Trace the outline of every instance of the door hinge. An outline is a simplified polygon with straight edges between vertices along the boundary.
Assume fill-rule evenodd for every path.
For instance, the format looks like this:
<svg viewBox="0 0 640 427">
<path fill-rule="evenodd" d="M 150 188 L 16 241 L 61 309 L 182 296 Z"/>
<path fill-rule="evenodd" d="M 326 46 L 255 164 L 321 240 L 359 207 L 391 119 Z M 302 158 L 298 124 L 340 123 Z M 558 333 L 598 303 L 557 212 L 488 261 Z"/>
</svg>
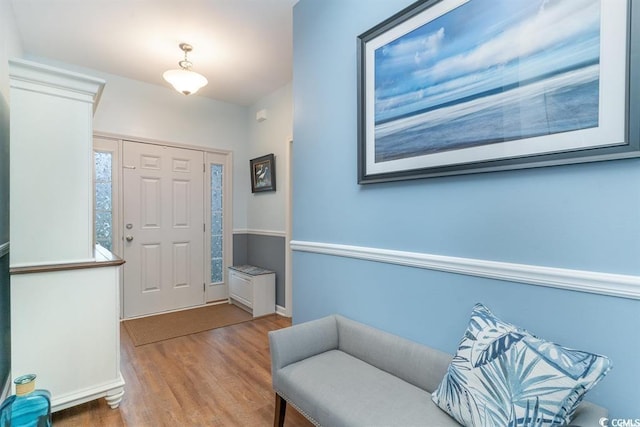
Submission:
<svg viewBox="0 0 640 427">
<path fill-rule="evenodd" d="M 203 232 L 206 232 L 206 223 L 203 223 Z"/>
<path fill-rule="evenodd" d="M 203 173 L 206 172 L 206 165 L 207 164 L 203 163 Z"/>
<path fill-rule="evenodd" d="M 203 283 L 203 292 L 206 292 L 206 283 Z"/>
</svg>

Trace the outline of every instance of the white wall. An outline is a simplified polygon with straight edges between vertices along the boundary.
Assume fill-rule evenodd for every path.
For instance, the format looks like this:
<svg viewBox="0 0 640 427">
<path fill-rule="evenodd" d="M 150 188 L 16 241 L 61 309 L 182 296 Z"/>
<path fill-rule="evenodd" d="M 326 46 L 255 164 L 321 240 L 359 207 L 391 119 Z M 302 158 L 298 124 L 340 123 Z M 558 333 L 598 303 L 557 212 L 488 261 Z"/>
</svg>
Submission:
<svg viewBox="0 0 640 427">
<path fill-rule="evenodd" d="M 8 59 L 22 56 L 22 44 L 16 24 L 13 9 L 10 0 L 0 0 L 0 92 L 8 101 L 9 95 L 8 68 Z"/>
<path fill-rule="evenodd" d="M 98 132 L 233 151 L 234 214 L 233 229 L 271 231 L 282 233 L 286 231 L 285 217 L 287 187 L 289 179 L 289 166 L 287 162 L 287 148 L 292 135 L 293 112 L 292 87 L 290 83 L 263 98 L 250 107 L 245 107 L 198 96 L 185 97 L 169 87 L 163 87 L 47 58 L 25 55 L 27 59 L 105 79 L 106 84 L 94 117 L 94 130 Z M 276 158 L 277 192 L 252 194 L 250 186 L 249 159 L 274 152 Z M 267 109 L 268 119 L 262 122 L 256 122 L 256 111 Z"/>
<path fill-rule="evenodd" d="M 236 183 L 249 191 L 247 206 L 247 228 L 251 231 L 273 231 L 281 233 L 286 233 L 286 215 L 289 178 L 289 169 L 287 154 L 289 141 L 292 137 L 293 113 L 292 84 L 287 84 L 257 102 L 250 108 L 248 121 L 249 127 L 248 159 L 259 157 L 271 153 L 275 154 L 276 172 L 276 191 L 250 194 L 250 182 L 249 159 L 242 165 L 243 173 Z M 260 122 L 256 122 L 256 113 L 264 109 L 267 113 L 267 120 Z"/>
<path fill-rule="evenodd" d="M 248 175 L 247 156 L 246 150 L 248 135 L 247 128 L 248 108 L 195 95 L 187 97 L 178 93 L 171 88 L 151 84 L 119 76 L 60 62 L 49 58 L 28 56 L 29 59 L 104 79 L 106 84 L 94 117 L 94 131 L 140 138 L 233 151 L 234 206 L 234 228 L 246 228 L 247 208 L 246 209 L 247 192 L 242 184 L 243 176 Z"/>
</svg>

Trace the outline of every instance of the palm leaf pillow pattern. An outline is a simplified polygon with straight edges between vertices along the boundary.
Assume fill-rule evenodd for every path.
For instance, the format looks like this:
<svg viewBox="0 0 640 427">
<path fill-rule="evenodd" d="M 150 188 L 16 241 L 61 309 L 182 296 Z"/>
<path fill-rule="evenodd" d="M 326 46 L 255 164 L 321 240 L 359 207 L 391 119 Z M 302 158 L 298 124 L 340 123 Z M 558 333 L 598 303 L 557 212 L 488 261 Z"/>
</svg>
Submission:
<svg viewBox="0 0 640 427">
<path fill-rule="evenodd" d="M 560 426 L 568 424 L 584 395 L 600 381 L 612 367 L 607 357 L 582 351 L 574 350 L 540 339 L 525 330 L 498 319 L 483 304 L 476 304 L 474 308 L 465 334 L 442 382 L 432 395 L 432 400 L 441 408 L 465 426 L 525 427 Z"/>
</svg>

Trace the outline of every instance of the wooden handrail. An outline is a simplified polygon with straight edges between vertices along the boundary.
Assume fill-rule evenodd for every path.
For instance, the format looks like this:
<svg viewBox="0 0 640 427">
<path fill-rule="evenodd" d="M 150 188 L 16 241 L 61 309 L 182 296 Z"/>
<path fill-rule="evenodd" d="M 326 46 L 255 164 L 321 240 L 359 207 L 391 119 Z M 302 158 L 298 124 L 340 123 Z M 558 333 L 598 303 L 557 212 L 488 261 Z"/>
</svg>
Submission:
<svg viewBox="0 0 640 427">
<path fill-rule="evenodd" d="M 96 244 L 94 251 L 94 260 L 78 262 L 40 265 L 25 266 L 15 267 L 11 267 L 9 271 L 11 275 L 20 274 L 26 274 L 50 272 L 64 271 L 81 269 L 96 268 L 119 266 L 125 263 L 125 261 L 101 246 Z"/>
</svg>

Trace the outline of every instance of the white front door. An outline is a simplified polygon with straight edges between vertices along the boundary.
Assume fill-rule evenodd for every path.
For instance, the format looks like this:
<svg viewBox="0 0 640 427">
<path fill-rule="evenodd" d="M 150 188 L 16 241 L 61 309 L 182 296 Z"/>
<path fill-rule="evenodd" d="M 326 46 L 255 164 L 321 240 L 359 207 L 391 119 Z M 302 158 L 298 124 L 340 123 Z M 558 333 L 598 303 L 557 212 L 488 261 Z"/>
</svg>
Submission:
<svg viewBox="0 0 640 427">
<path fill-rule="evenodd" d="M 124 236 L 124 317 L 127 318 L 205 304 L 204 281 L 204 234 L 203 153 L 199 151 L 123 141 L 123 182 L 124 204 L 123 210 Z"/>
</svg>

